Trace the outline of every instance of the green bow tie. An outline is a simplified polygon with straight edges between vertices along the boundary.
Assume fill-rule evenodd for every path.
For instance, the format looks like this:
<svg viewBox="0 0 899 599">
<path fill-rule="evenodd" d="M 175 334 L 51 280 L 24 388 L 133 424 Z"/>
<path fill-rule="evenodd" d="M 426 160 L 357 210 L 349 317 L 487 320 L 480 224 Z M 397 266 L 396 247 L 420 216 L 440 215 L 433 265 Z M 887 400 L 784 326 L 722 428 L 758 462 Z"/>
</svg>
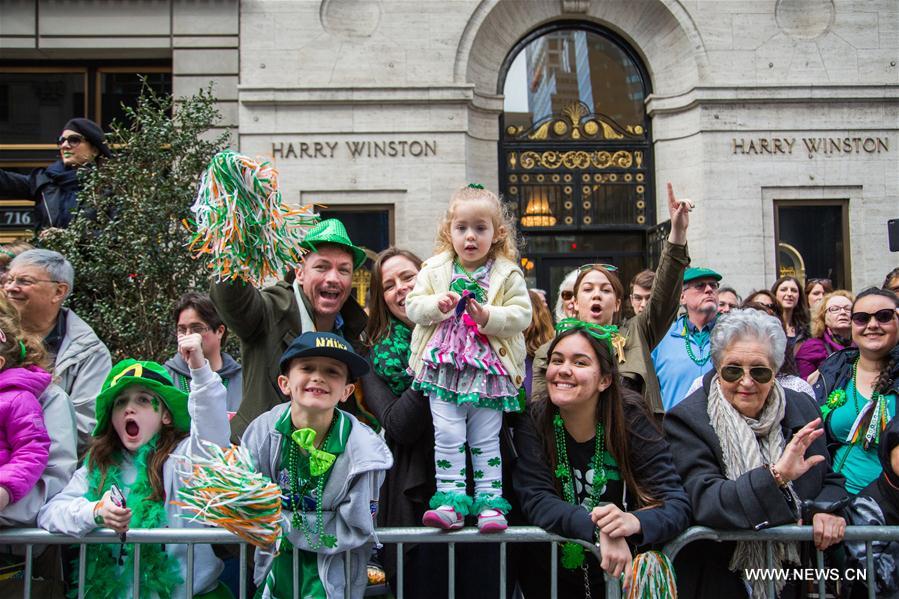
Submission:
<svg viewBox="0 0 899 599">
<path fill-rule="evenodd" d="M 450 290 L 462 295 L 463 291 L 469 291 L 477 302 L 484 303 L 484 293 L 483 289 L 475 280 L 468 278 L 458 278 L 450 285 Z"/>
<path fill-rule="evenodd" d="M 309 462 L 310 474 L 313 476 L 320 476 L 327 472 L 336 460 L 336 456 L 328 452 L 315 448 L 314 443 L 316 432 L 310 428 L 297 429 L 292 433 L 291 438 L 295 442 L 304 450 L 309 454 Z"/>
</svg>

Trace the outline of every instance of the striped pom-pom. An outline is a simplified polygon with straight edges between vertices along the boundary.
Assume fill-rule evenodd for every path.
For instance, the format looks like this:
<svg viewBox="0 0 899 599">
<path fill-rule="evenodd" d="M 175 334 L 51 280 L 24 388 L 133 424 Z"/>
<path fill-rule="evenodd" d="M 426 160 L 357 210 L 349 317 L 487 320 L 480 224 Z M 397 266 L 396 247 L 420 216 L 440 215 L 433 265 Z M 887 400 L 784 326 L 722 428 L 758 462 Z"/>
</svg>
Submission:
<svg viewBox="0 0 899 599">
<path fill-rule="evenodd" d="M 284 206 L 278 186 L 278 173 L 271 163 L 263 160 L 258 161 L 229 150 L 215 154 L 202 177 L 196 199 L 191 209 L 194 215 L 192 223 L 186 223 L 193 235 L 189 246 L 196 258 L 208 258 L 208 265 L 219 281 L 240 278 L 260 287 L 269 276 L 279 278 L 290 268 L 297 264 L 303 252 L 299 245 L 310 227 L 318 221 L 312 205 L 295 208 Z"/>
<path fill-rule="evenodd" d="M 673 566 L 666 555 L 657 551 L 648 551 L 637 555 L 632 562 L 631 578 L 628 582 L 626 599 L 677 599 L 676 581 Z"/>
<path fill-rule="evenodd" d="M 178 491 L 178 500 L 171 503 L 182 507 L 189 513 L 186 517 L 226 529 L 258 547 L 272 549 L 281 534 L 281 488 L 255 470 L 248 450 L 238 446 L 223 449 L 214 444 L 201 441 L 209 457 L 193 456 L 178 456 L 184 467 L 178 470 L 184 484 Z"/>
</svg>

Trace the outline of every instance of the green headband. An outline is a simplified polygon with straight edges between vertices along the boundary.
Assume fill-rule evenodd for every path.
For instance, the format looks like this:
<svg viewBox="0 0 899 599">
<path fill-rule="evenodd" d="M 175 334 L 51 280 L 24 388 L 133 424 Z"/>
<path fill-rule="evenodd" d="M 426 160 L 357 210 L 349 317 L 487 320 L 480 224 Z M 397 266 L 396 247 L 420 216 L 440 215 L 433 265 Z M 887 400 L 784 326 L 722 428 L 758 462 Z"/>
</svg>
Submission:
<svg viewBox="0 0 899 599">
<path fill-rule="evenodd" d="M 579 330 L 586 333 L 595 339 L 605 344 L 613 355 L 616 353 L 613 343 L 613 337 L 617 336 L 619 330 L 617 326 L 613 325 L 602 325 L 585 322 L 576 318 L 565 318 L 556 324 L 555 329 L 557 333 L 563 333 L 570 330 Z"/>
<path fill-rule="evenodd" d="M 466 186 L 473 189 L 483 190 L 484 188 L 485 187 L 481 184 L 475 183 L 470 183 Z"/>
</svg>

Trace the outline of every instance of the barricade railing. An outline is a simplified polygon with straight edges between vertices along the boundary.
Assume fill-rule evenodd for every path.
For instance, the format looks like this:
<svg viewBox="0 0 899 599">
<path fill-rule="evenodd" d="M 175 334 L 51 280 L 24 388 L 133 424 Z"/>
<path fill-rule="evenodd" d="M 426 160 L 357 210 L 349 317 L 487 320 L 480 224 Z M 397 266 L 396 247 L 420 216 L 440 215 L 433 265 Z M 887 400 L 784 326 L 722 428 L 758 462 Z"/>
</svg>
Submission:
<svg viewBox="0 0 899 599">
<path fill-rule="evenodd" d="M 599 549 L 594 544 L 581 540 L 564 538 L 547 532 L 537 527 L 512 527 L 499 534 L 486 535 L 471 527 L 452 532 L 443 532 L 421 527 L 383 528 L 377 530 L 378 539 L 383 544 L 395 545 L 397 556 L 397 585 L 396 599 L 403 599 L 404 574 L 403 549 L 405 544 L 437 543 L 448 545 L 448 573 L 447 586 L 449 599 L 455 598 L 455 546 L 460 543 L 499 543 L 500 579 L 499 598 L 505 599 L 507 583 L 507 559 L 506 544 L 511 543 L 550 543 L 551 598 L 557 599 L 558 555 L 558 543 L 571 541 L 581 545 L 599 559 Z M 248 544 L 237 536 L 220 529 L 166 529 L 134 529 L 127 532 L 126 544 L 134 544 L 134 570 L 133 597 L 140 598 L 140 546 L 148 544 L 187 544 L 186 581 L 186 597 L 192 597 L 194 546 L 208 544 L 239 544 L 240 599 L 245 599 L 246 587 Z M 88 544 L 121 544 L 120 536 L 110 529 L 98 529 L 83 537 L 73 537 L 50 533 L 41 529 L 8 529 L 0 531 L 0 545 L 25 545 L 24 598 L 30 599 L 33 549 L 34 545 L 79 545 L 78 599 L 84 599 L 85 562 L 86 548 Z M 619 583 L 606 576 L 606 598 L 618 599 L 620 595 Z M 298 571 L 299 549 L 293 548 L 294 597 L 299 598 Z M 345 581 L 351 581 L 349 552 L 344 553 Z M 351 585 L 345 584 L 345 598 L 351 599 Z"/>
<path fill-rule="evenodd" d="M 702 540 L 711 540 L 719 542 L 738 541 L 765 542 L 766 566 L 771 571 L 774 567 L 774 558 L 773 543 L 788 541 L 797 542 L 814 540 L 812 526 L 785 525 L 761 530 L 741 530 L 725 531 L 696 526 L 690 528 L 664 546 L 663 551 L 673 561 L 679 552 L 691 542 Z M 869 599 L 876 598 L 876 579 L 873 562 L 872 541 L 899 541 L 899 526 L 847 526 L 843 541 L 865 541 L 865 577 Z M 827 581 L 824 576 L 824 553 L 816 548 L 816 578 L 819 599 L 824 599 Z M 774 576 L 769 576 L 767 580 L 768 585 L 768 597 L 776 597 Z"/>
<path fill-rule="evenodd" d="M 396 599 L 403 599 L 404 574 L 403 549 L 406 544 L 436 543 L 448 545 L 448 594 L 451 599 L 455 597 L 455 548 L 457 544 L 478 543 L 499 544 L 500 570 L 499 598 L 506 598 L 507 577 L 507 543 L 550 543 L 550 572 L 551 598 L 557 599 L 558 561 L 558 544 L 571 541 L 581 545 L 600 560 L 599 548 L 590 542 L 554 535 L 536 527 L 511 527 L 502 533 L 486 535 L 471 527 L 452 532 L 442 532 L 420 527 L 377 529 L 377 535 L 381 543 L 395 546 L 397 561 Z M 140 597 L 140 546 L 148 544 L 183 544 L 187 546 L 186 581 L 186 596 L 193 596 L 194 546 L 208 544 L 236 544 L 240 546 L 239 563 L 240 599 L 246 598 L 247 556 L 248 544 L 237 536 L 220 529 L 136 529 L 128 531 L 126 543 L 134 545 L 134 597 Z M 24 597 L 30 599 L 34 545 L 79 545 L 78 598 L 84 598 L 85 561 L 86 547 L 92 544 L 121 544 L 120 536 L 110 529 L 98 529 L 83 537 L 73 537 L 50 533 L 41 529 L 0 529 L 0 545 L 21 545 L 25 546 Z M 813 537 L 812 527 L 791 525 L 775 527 L 759 531 L 724 531 L 701 527 L 692 527 L 667 544 L 662 550 L 672 561 L 686 544 L 701 540 L 762 542 L 766 544 L 766 565 L 770 570 L 774 565 L 773 543 L 781 541 L 811 541 Z M 872 541 L 899 541 L 899 526 L 848 526 L 843 540 L 865 542 L 866 550 L 865 574 L 870 599 L 875 597 L 875 583 Z M 824 553 L 816 550 L 819 598 L 825 597 Z M 619 599 L 621 591 L 618 581 L 606 576 L 605 581 L 607 599 Z M 293 549 L 294 574 L 294 597 L 298 597 L 299 549 Z M 351 580 L 351 562 L 348 551 L 344 556 L 345 580 Z M 768 596 L 775 597 L 775 580 L 768 578 Z M 346 584 L 345 596 L 349 599 L 351 586 Z"/>
</svg>

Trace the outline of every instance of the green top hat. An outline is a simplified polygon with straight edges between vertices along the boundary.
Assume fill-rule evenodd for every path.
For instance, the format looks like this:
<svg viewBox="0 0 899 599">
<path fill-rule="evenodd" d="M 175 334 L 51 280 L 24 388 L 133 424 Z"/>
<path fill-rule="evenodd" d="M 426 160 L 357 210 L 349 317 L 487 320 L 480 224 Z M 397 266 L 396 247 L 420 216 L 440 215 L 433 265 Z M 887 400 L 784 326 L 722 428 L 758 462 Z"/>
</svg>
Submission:
<svg viewBox="0 0 899 599">
<path fill-rule="evenodd" d="M 111 413 L 116 397 L 124 390 L 133 385 L 141 385 L 160 397 L 172 416 L 174 427 L 183 432 L 190 432 L 190 416 L 188 410 L 188 394 L 175 387 L 170 376 L 163 366 L 153 361 L 138 361 L 131 358 L 119 362 L 114 366 L 104 382 L 95 404 L 97 422 L 92 435 L 97 437 L 103 434 L 109 422 Z"/>
<path fill-rule="evenodd" d="M 722 276 L 717 272 L 707 268 L 696 267 L 686 268 L 684 273 L 683 282 L 688 282 L 696 279 L 705 278 L 711 278 L 717 281 L 721 281 Z"/>
<path fill-rule="evenodd" d="M 342 222 L 337 219 L 327 219 L 313 226 L 306 234 L 303 241 L 300 246 L 315 253 L 318 245 L 328 243 L 340 245 L 345 247 L 354 255 L 354 269 L 357 269 L 363 265 L 366 259 L 366 255 L 364 251 L 352 243 Z"/>
</svg>

